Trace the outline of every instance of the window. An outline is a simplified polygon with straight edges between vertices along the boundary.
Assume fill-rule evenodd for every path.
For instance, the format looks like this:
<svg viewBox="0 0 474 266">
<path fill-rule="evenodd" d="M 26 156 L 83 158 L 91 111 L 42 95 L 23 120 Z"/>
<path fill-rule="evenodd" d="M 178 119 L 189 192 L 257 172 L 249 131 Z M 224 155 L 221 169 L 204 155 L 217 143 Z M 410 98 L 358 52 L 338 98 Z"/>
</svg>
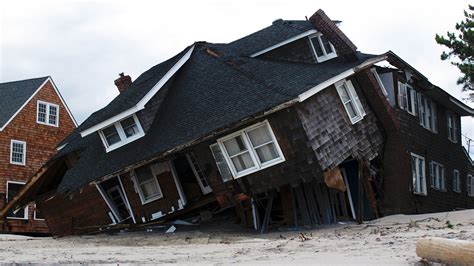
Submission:
<svg viewBox="0 0 474 266">
<path fill-rule="evenodd" d="M 309 37 L 312 48 L 318 62 L 322 62 L 333 58 L 337 56 L 337 55 L 333 46 L 327 39 L 326 37 L 319 33 L 316 34 Z"/>
<path fill-rule="evenodd" d="M 458 134 L 457 129 L 457 119 L 456 115 L 452 112 L 448 111 L 447 114 L 447 121 L 448 135 L 448 139 L 453 142 L 456 143 L 457 143 Z"/>
<path fill-rule="evenodd" d="M 103 142 L 107 152 L 111 151 L 135 140 L 145 135 L 135 114 L 116 123 L 101 130 L 99 133 Z"/>
<path fill-rule="evenodd" d="M 213 143 L 215 144 L 210 145 L 210 147 L 212 154 L 217 166 L 218 170 L 223 181 L 224 183 L 233 179 L 231 170 L 230 169 L 226 161 L 226 159 L 222 151 L 217 143 Z"/>
<path fill-rule="evenodd" d="M 135 169 L 135 179 L 139 194 L 142 204 L 145 204 L 154 201 L 163 197 L 163 196 L 158 180 L 158 176 L 162 174 L 170 171 L 168 164 L 164 162 L 156 164 Z"/>
<path fill-rule="evenodd" d="M 460 193 L 461 192 L 460 179 L 460 174 L 459 170 L 455 169 L 453 171 L 453 191 L 456 192 Z"/>
<path fill-rule="evenodd" d="M 380 77 L 375 68 L 372 68 L 370 69 L 371 71 L 374 75 L 375 79 L 376 79 L 378 84 L 381 89 L 383 94 L 388 98 L 388 93 Z"/>
<path fill-rule="evenodd" d="M 21 189 L 25 184 L 24 182 L 8 181 L 7 182 L 7 190 L 6 201 L 7 203 L 12 200 L 18 194 Z M 23 219 L 27 220 L 28 218 L 28 207 L 21 209 L 15 211 L 15 210 L 11 209 L 7 215 L 7 218 L 12 219 Z"/>
<path fill-rule="evenodd" d="M 417 194 L 426 195 L 427 195 L 426 181 L 425 168 L 425 158 L 418 155 L 412 153 L 411 155 L 412 161 L 412 166 L 413 188 L 413 193 Z"/>
<path fill-rule="evenodd" d="M 445 191 L 445 170 L 443 165 L 433 161 L 430 164 L 430 181 L 431 187 L 438 190 Z"/>
<path fill-rule="evenodd" d="M 54 126 L 58 126 L 59 122 L 59 106 L 55 104 L 45 102 L 41 101 L 37 101 L 37 123 L 42 124 Z"/>
<path fill-rule="evenodd" d="M 10 151 L 10 163 L 12 164 L 21 165 L 25 165 L 26 163 L 26 142 L 22 141 L 15 140 L 11 140 Z"/>
<path fill-rule="evenodd" d="M 429 130 L 436 133 L 437 131 L 437 120 L 436 107 L 435 103 L 423 95 L 424 94 L 419 93 L 418 95 L 419 117 L 420 121 L 420 125 Z"/>
<path fill-rule="evenodd" d="M 362 120 L 365 115 L 366 114 L 360 101 L 351 82 L 352 81 L 348 81 L 344 80 L 335 84 L 337 91 L 347 113 L 350 119 L 352 124 Z"/>
<path fill-rule="evenodd" d="M 410 114 L 416 116 L 416 103 L 417 99 L 416 95 L 417 95 L 416 91 L 409 85 L 404 83 L 398 82 L 398 87 L 399 96 L 398 98 L 400 110 L 401 109 L 406 111 Z"/>
<path fill-rule="evenodd" d="M 232 174 L 235 178 L 238 178 L 257 171 L 282 162 L 285 160 L 280 148 L 272 131 L 268 122 L 265 121 L 225 137 L 218 140 L 218 143 L 224 154 L 227 163 L 230 167 Z"/>
<path fill-rule="evenodd" d="M 474 198 L 474 176 L 473 176 L 470 174 L 468 174 L 467 177 L 467 191 L 469 196 L 473 196 Z"/>
</svg>

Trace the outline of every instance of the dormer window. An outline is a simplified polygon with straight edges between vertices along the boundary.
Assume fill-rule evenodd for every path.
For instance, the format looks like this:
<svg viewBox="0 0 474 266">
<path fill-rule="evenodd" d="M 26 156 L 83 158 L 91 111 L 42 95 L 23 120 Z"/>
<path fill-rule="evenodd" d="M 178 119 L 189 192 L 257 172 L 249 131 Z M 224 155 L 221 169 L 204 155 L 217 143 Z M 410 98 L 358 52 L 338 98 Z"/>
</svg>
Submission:
<svg viewBox="0 0 474 266">
<path fill-rule="evenodd" d="M 99 131 L 99 134 L 103 142 L 107 152 L 111 151 L 144 136 L 143 130 L 136 115 L 132 115 L 105 128 Z"/>
<path fill-rule="evenodd" d="M 316 34 L 309 37 L 312 48 L 314 53 L 317 60 L 317 62 L 323 62 L 332 58 L 337 57 L 334 47 L 328 40 L 325 36 L 319 33 Z"/>
</svg>

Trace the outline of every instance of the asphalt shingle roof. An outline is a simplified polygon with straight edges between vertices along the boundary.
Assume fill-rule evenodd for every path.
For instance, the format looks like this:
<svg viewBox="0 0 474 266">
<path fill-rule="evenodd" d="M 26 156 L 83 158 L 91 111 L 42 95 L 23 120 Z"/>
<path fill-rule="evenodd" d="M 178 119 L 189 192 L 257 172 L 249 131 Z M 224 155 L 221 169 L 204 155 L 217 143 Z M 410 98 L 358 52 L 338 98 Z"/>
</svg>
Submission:
<svg viewBox="0 0 474 266">
<path fill-rule="evenodd" d="M 82 138 L 79 132 L 132 106 L 141 99 L 169 69 L 188 51 L 189 47 L 176 56 L 152 68 L 143 74 L 124 92 L 103 109 L 93 114 L 63 142 L 68 144 L 54 158 L 58 158 L 72 151 L 80 151 L 80 157 L 76 164 L 66 172 L 58 188 L 59 193 L 73 191 L 101 177 L 111 174 L 131 165 L 154 158 L 174 148 L 207 136 L 213 132 L 221 130 L 246 118 L 254 116 L 281 104 L 294 99 L 301 93 L 361 63 L 374 55 L 359 54 L 359 60 L 347 61 L 343 58 L 336 58 L 319 64 L 297 63 L 248 57 L 246 53 L 265 48 L 275 43 L 260 44 L 255 40 L 273 35 L 273 42 L 279 42 L 308 30 L 307 21 L 293 22 L 277 21 L 270 27 L 229 44 L 196 43 L 190 58 L 168 83 L 170 87 L 156 114 L 152 125 L 144 137 L 110 152 L 106 153 L 98 134 L 92 134 Z M 220 56 L 208 52 L 207 48 L 215 51 Z"/>
<path fill-rule="evenodd" d="M 4 126 L 8 121 L 20 108 L 35 92 L 39 88 L 41 84 L 45 82 L 49 77 L 42 77 L 38 78 L 16 81 L 0 83 L 0 128 Z"/>
</svg>

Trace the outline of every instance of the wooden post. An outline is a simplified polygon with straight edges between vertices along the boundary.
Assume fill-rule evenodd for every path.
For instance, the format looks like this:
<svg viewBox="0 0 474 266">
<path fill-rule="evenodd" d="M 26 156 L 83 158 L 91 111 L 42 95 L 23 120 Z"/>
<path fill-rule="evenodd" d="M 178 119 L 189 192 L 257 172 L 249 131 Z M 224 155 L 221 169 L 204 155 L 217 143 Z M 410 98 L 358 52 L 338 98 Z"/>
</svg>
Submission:
<svg viewBox="0 0 474 266">
<path fill-rule="evenodd" d="M 420 257 L 430 262 L 434 262 L 441 263 L 449 265 L 474 265 L 474 242 L 470 241 L 452 239 L 438 238 L 434 237 L 432 238 L 427 238 L 419 239 L 416 244 L 416 254 Z"/>
<path fill-rule="evenodd" d="M 362 223 L 363 219 L 363 160 L 359 158 L 358 161 L 358 204 L 357 217 L 357 221 L 360 225 Z"/>
</svg>

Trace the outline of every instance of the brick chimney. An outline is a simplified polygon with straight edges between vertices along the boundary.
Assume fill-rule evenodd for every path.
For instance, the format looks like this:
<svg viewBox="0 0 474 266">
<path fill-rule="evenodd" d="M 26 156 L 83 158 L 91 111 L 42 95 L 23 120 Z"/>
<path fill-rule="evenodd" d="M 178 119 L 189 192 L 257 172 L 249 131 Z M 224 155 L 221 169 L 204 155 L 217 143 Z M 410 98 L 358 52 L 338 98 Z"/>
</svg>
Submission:
<svg viewBox="0 0 474 266">
<path fill-rule="evenodd" d="M 120 93 L 121 93 L 127 89 L 130 85 L 131 83 L 132 85 L 132 80 L 130 76 L 128 75 L 124 75 L 124 73 L 123 72 L 119 74 L 120 77 L 114 81 L 114 82 L 118 89 Z"/>
<path fill-rule="evenodd" d="M 338 55 L 342 55 L 349 59 L 353 59 L 357 58 L 356 55 L 357 48 L 352 42 L 326 14 L 323 10 L 320 9 L 309 18 L 309 22 L 331 42 L 337 51 Z"/>
</svg>

